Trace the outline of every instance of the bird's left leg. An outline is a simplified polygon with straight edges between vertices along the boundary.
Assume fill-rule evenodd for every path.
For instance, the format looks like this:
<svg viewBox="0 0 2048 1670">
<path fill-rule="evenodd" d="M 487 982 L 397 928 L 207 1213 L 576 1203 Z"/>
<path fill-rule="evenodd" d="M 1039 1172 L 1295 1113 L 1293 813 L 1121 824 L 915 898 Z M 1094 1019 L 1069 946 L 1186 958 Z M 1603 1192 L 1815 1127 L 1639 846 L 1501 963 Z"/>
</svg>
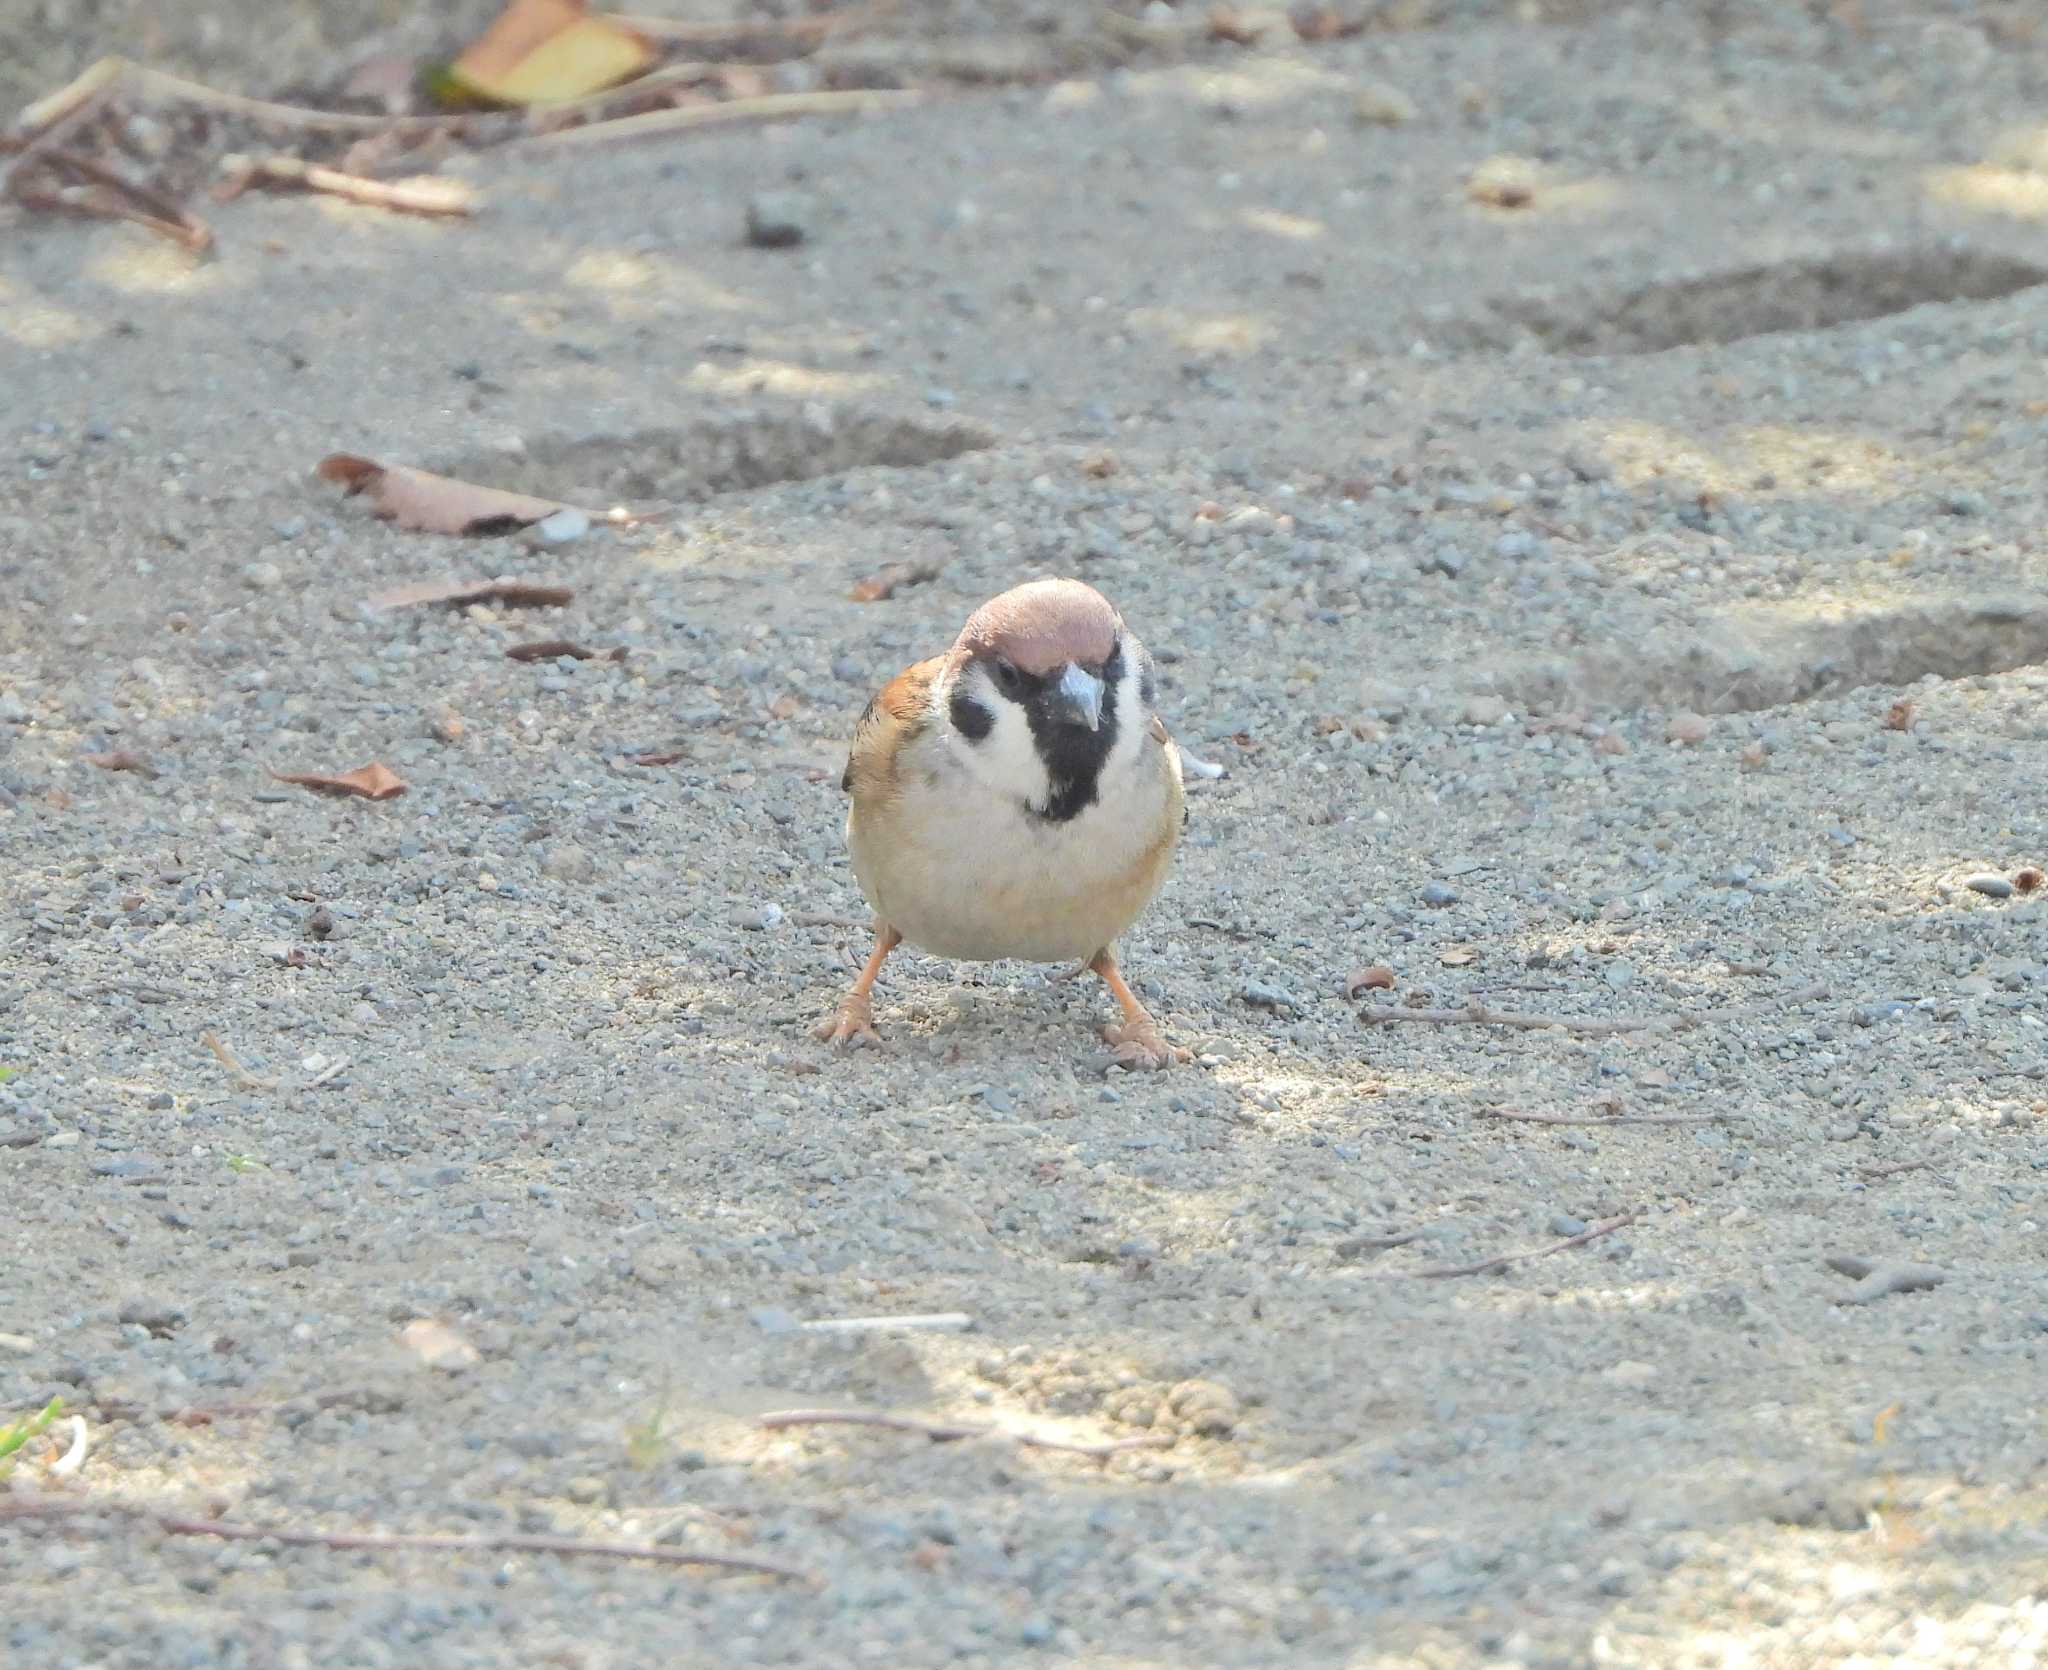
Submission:
<svg viewBox="0 0 2048 1670">
<path fill-rule="evenodd" d="M 1087 966 L 1102 977 L 1119 1004 L 1125 1019 L 1104 1029 L 1104 1039 L 1115 1047 L 1113 1060 L 1130 1069 L 1161 1069 L 1191 1060 L 1192 1051 L 1166 1042 L 1152 1017 L 1121 975 L 1112 950 L 1105 946 Z"/>
<path fill-rule="evenodd" d="M 870 992 L 886 957 L 901 941 L 901 936 L 893 927 L 878 922 L 876 944 L 851 989 L 836 1008 L 814 1028 L 814 1037 L 837 1044 L 880 1043 L 873 1021 Z"/>
</svg>

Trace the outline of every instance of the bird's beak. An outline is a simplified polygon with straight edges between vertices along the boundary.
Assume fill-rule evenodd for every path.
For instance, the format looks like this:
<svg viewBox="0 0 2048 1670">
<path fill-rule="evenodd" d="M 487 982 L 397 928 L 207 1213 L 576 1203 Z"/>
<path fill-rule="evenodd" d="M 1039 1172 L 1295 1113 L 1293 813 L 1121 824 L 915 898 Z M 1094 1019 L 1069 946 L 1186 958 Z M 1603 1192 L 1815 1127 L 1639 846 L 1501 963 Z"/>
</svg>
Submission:
<svg viewBox="0 0 2048 1670">
<path fill-rule="evenodd" d="M 1064 721 L 1094 731 L 1099 729 L 1104 686 L 1100 678 L 1077 665 L 1068 664 L 1050 695 L 1050 704 L 1055 715 Z"/>
</svg>

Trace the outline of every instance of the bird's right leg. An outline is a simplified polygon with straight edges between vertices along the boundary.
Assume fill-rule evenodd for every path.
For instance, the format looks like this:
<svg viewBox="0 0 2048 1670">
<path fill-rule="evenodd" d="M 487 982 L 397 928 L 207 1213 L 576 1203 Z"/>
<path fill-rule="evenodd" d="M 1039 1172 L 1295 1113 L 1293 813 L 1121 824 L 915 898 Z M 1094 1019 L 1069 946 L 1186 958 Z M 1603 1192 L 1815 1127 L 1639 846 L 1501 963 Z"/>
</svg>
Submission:
<svg viewBox="0 0 2048 1670">
<path fill-rule="evenodd" d="M 889 952 L 901 943 L 901 935 L 885 923 L 878 923 L 876 944 L 849 992 L 834 1009 L 813 1030 L 813 1037 L 836 1044 L 879 1044 L 881 1040 L 873 1024 L 871 989 Z"/>
</svg>

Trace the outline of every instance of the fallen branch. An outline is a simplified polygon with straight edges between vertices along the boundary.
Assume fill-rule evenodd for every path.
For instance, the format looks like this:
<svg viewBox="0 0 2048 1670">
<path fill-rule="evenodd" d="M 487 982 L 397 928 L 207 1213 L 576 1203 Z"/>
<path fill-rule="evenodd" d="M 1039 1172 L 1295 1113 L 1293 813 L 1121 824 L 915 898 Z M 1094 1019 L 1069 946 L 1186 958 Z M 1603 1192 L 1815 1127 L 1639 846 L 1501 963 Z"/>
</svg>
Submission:
<svg viewBox="0 0 2048 1670">
<path fill-rule="evenodd" d="M 1665 1015 L 1606 1018 L 1551 1015 L 1491 1009 L 1475 1002 L 1458 1009 L 1415 1009 L 1387 1006 L 1369 1006 L 1359 1011 L 1359 1019 L 1370 1026 L 1402 1022 L 1428 1024 L 1477 1024 L 1536 1030 L 1557 1029 L 1583 1035 L 1603 1036 L 1642 1031 L 1679 1032 L 1767 1015 L 1791 1006 L 1828 996 L 1828 987 L 1821 982 L 1787 991 L 1767 1001 L 1696 1012 L 1680 1011 Z"/>
<path fill-rule="evenodd" d="M 1547 1256 L 1585 1244 L 1637 1221 L 1641 1213 L 1631 1211 L 1591 1226 L 1576 1235 L 1542 1247 L 1503 1254 L 1468 1265 L 1431 1267 L 1416 1271 L 1377 1271 L 1367 1273 L 1366 1279 L 1383 1280 L 1414 1279 L 1445 1279 L 1484 1275 L 1523 1262 Z"/>
<path fill-rule="evenodd" d="M 802 1409 L 769 1413 L 759 1418 L 758 1426 L 769 1431 L 809 1425 L 859 1425 L 920 1434 L 935 1444 L 974 1438 L 996 1438 L 1023 1447 L 1102 1458 L 1132 1450 L 1169 1448 L 1175 1441 L 1171 1435 L 1155 1434 L 1096 1442 L 1071 1441 L 979 1423 L 937 1423 L 885 1412 Z"/>
<path fill-rule="evenodd" d="M 214 1055 L 246 1088 L 272 1090 L 279 1087 L 282 1079 L 262 1077 L 247 1067 L 218 1035 L 210 1030 L 202 1033 L 200 1040 Z"/>
<path fill-rule="evenodd" d="M 1484 1117 L 1559 1126 L 1683 1125 L 1720 1123 L 1731 1116 L 1723 1114 L 1619 1114 L 1608 1116 L 1558 1114 L 1507 1108 L 1484 1108 L 1477 1110 Z"/>
<path fill-rule="evenodd" d="M 640 138 L 699 127 L 751 120 L 767 121 L 810 115 L 850 114 L 866 115 L 904 108 L 922 102 L 922 92 L 860 89 L 769 95 L 654 111 L 566 128 L 514 141 L 514 148 L 584 144 Z"/>
<path fill-rule="evenodd" d="M 260 1526 L 178 1515 L 135 1505 L 64 1496 L 0 1496 L 0 1518 L 54 1521 L 124 1518 L 153 1526 L 167 1534 L 249 1541 L 272 1540 L 286 1545 L 344 1551 L 417 1551 L 459 1553 L 511 1552 L 646 1560 L 675 1565 L 696 1565 L 808 1582 L 816 1579 L 800 1569 L 765 1560 L 634 1542 L 601 1541 L 562 1536 L 518 1534 L 473 1534 L 457 1535 L 324 1531 L 285 1526 Z"/>
<path fill-rule="evenodd" d="M 341 197 L 361 205 L 434 216 L 466 216 L 475 213 L 477 200 L 473 189 L 461 181 L 426 179 L 380 181 L 305 162 L 291 156 L 273 155 L 258 158 L 230 157 L 223 162 L 225 177 L 214 193 L 217 201 L 227 202 L 256 185 L 293 187 Z"/>
</svg>

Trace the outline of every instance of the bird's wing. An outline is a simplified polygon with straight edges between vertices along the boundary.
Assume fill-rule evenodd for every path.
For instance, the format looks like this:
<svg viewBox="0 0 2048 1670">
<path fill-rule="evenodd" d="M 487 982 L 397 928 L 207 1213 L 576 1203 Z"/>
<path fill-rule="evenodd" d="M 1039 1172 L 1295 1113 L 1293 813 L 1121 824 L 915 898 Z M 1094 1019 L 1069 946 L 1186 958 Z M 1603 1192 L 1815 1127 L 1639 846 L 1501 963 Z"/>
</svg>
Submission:
<svg viewBox="0 0 2048 1670">
<path fill-rule="evenodd" d="M 841 787 L 857 796 L 876 791 L 887 792 L 893 785 L 898 755 L 903 747 L 923 732 L 930 721 L 932 687 L 945 665 L 943 655 L 911 665 L 884 686 L 868 704 L 857 722 Z"/>
</svg>

